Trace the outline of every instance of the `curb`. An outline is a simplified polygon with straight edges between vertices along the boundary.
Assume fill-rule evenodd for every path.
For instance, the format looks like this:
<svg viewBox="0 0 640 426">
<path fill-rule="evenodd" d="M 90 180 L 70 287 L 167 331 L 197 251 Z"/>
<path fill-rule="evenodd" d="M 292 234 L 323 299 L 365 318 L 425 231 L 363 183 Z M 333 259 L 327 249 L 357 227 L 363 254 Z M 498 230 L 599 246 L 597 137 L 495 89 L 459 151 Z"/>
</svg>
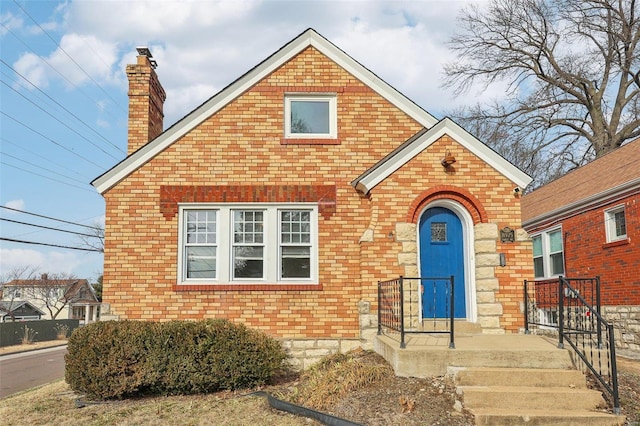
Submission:
<svg viewBox="0 0 640 426">
<path fill-rule="evenodd" d="M 66 342 L 58 344 L 44 347 L 36 348 L 32 348 L 17 350 L 10 352 L 0 354 L 0 359 L 5 356 L 19 354 L 23 353 L 34 352 L 42 350 L 54 348 L 58 348 L 63 346 L 67 346 L 67 342 Z"/>
</svg>

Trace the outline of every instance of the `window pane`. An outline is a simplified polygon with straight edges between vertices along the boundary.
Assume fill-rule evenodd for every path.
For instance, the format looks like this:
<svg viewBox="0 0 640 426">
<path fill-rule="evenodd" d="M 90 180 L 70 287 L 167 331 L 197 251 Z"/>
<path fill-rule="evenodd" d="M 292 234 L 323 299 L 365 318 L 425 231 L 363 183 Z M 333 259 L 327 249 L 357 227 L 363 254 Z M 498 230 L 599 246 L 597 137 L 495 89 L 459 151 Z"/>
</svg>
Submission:
<svg viewBox="0 0 640 426">
<path fill-rule="evenodd" d="M 442 222 L 431 222 L 431 242 L 447 242 L 447 232 L 446 223 Z"/>
<path fill-rule="evenodd" d="M 234 243 L 243 244 L 253 244 L 257 243 L 261 244 L 263 241 L 263 211 L 234 211 L 233 220 L 234 218 Z"/>
<path fill-rule="evenodd" d="M 253 247 L 243 246 L 234 248 L 234 278 L 263 278 L 263 247 Z"/>
<path fill-rule="evenodd" d="M 213 210 L 195 210 L 187 212 L 186 227 L 186 244 L 216 244 L 216 225 L 217 211 Z"/>
<path fill-rule="evenodd" d="M 541 257 L 536 257 L 538 258 L 534 258 L 534 274 L 535 278 L 544 277 L 543 258 Z"/>
<path fill-rule="evenodd" d="M 307 211 L 280 211 L 280 232 L 281 236 L 280 240 L 281 244 L 286 244 L 293 243 L 298 244 L 303 243 L 308 244 L 310 241 L 310 213 Z"/>
<path fill-rule="evenodd" d="M 533 256 L 535 257 L 542 256 L 542 243 L 541 236 L 536 236 L 535 238 L 534 236 L 532 240 L 533 244 Z"/>
<path fill-rule="evenodd" d="M 559 275 L 564 273 L 563 260 L 563 256 L 562 252 L 559 253 L 550 255 L 551 263 L 551 274 L 554 275 Z"/>
<path fill-rule="evenodd" d="M 189 246 L 185 248 L 186 260 L 186 272 L 187 278 L 216 278 L 216 247 Z"/>
<path fill-rule="evenodd" d="M 616 237 L 620 237 L 626 235 L 626 225 L 625 214 L 624 210 L 620 211 L 619 211 L 614 214 L 615 226 L 615 235 Z"/>
<path fill-rule="evenodd" d="M 326 134 L 330 133 L 330 111 L 329 100 L 290 100 L 291 122 L 291 134 Z"/>
<path fill-rule="evenodd" d="M 310 261 L 310 247 L 282 247 L 281 272 L 282 278 L 310 278 L 311 274 Z"/>
<path fill-rule="evenodd" d="M 556 231 L 548 233 L 549 239 L 550 253 L 554 253 L 563 251 L 562 250 L 562 236 L 561 231 Z"/>
</svg>

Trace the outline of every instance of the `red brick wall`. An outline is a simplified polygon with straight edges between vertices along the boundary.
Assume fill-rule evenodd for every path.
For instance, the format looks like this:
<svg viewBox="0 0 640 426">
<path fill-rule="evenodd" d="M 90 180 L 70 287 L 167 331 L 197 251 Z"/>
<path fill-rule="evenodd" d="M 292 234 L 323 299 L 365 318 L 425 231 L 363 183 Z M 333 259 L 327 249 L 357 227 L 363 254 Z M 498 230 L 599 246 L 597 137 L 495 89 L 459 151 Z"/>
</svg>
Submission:
<svg viewBox="0 0 640 426">
<path fill-rule="evenodd" d="M 520 227 L 519 202 L 512 194 L 513 184 L 446 137 L 415 159 L 374 190 L 370 198 L 360 196 L 349 183 L 419 130 L 420 125 L 314 49 L 308 48 L 222 109 L 104 194 L 106 201 L 105 254 L 103 299 L 111 305 L 111 313 L 123 319 L 165 320 L 222 317 L 241 321 L 284 338 L 357 338 L 359 334 L 358 300 L 376 301 L 376 281 L 403 273 L 397 259 L 398 243 L 385 237 L 396 221 L 404 222 L 416 197 L 430 185 L 455 185 L 466 189 L 483 204 L 488 219 L 502 226 Z M 254 287 L 249 291 L 227 287 L 177 290 L 178 217 L 167 200 L 167 192 L 208 191 L 215 194 L 225 188 L 241 188 L 247 194 L 254 194 L 272 185 L 312 188 L 328 186 L 334 188 L 329 205 L 319 207 L 319 286 L 275 290 Z M 283 140 L 283 116 L 284 94 L 298 91 L 337 92 L 338 138 L 325 145 L 322 140 L 305 143 Z M 500 302 L 506 302 L 504 326 L 513 331 L 518 322 L 512 300 L 523 279 L 522 266 L 516 266 L 501 278 Z M 454 173 L 445 174 L 439 160 L 449 150 L 459 159 Z M 358 243 L 362 233 L 372 225 L 376 231 L 373 243 Z M 522 264 L 521 255 L 515 245 L 505 248 L 515 265 Z M 146 142 L 144 135 L 131 133 L 131 144 L 138 146 Z M 531 253 L 527 252 L 526 258 L 530 269 Z"/>
<path fill-rule="evenodd" d="M 601 285 L 602 305 L 640 305 L 640 245 L 638 241 L 640 237 L 640 194 L 635 194 L 617 202 L 588 211 L 563 221 L 562 226 L 564 237 L 565 261 L 566 268 L 565 275 L 569 277 L 586 277 L 601 276 Z M 625 212 L 627 235 L 627 240 L 606 244 L 605 218 L 604 211 L 621 204 L 625 204 Z"/>
</svg>

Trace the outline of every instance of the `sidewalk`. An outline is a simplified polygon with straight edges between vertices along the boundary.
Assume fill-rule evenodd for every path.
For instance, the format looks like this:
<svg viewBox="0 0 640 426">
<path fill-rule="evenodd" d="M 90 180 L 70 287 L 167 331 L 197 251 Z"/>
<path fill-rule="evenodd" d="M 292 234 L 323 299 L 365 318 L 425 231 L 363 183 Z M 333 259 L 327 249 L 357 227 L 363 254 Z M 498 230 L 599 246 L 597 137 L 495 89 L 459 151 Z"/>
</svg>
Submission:
<svg viewBox="0 0 640 426">
<path fill-rule="evenodd" d="M 31 351 L 48 348 L 52 347 L 63 346 L 67 344 L 67 339 L 63 340 L 55 340 L 40 342 L 35 342 L 31 344 L 19 345 L 8 346 L 4 347 L 0 347 L 0 356 L 17 353 Z"/>
</svg>

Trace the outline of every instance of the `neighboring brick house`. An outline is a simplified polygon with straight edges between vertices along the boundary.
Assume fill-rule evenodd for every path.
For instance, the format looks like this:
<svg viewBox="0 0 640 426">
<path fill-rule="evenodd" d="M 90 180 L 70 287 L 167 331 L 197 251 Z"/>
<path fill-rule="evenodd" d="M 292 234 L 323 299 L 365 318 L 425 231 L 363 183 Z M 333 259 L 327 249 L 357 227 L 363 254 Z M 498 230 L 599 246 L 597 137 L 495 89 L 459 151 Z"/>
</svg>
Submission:
<svg viewBox="0 0 640 426">
<path fill-rule="evenodd" d="M 3 285 L 3 290 L 0 294 L 0 300 L 10 304 L 20 301 L 27 301 L 31 305 L 42 312 L 41 320 L 58 319 L 78 319 L 82 325 L 94 322 L 98 319 L 100 303 L 97 298 L 93 289 L 86 279 L 63 279 L 42 274 L 39 279 L 20 279 L 9 281 Z"/>
<path fill-rule="evenodd" d="M 603 311 L 616 327 L 616 343 L 622 349 L 631 349 L 640 352 L 640 141 L 639 138 L 606 155 L 524 196 L 522 200 L 523 225 L 532 237 L 533 243 L 535 277 L 539 279 L 561 275 L 569 277 L 601 277 L 601 301 Z"/>
<path fill-rule="evenodd" d="M 163 132 L 162 127 L 164 92 L 154 70 L 155 66 L 148 49 L 139 49 L 137 64 L 127 66 L 130 100 L 128 157 L 92 182 L 106 200 L 103 319 L 173 320 L 221 317 L 243 322 L 280 338 L 300 358 L 311 358 L 332 351 L 371 345 L 375 335 L 378 280 L 428 273 L 429 252 L 423 224 L 435 221 L 436 228 L 451 219 L 460 229 L 450 245 L 460 253 L 458 281 L 465 299 L 461 319 L 477 324 L 486 333 L 517 332 L 523 325 L 521 305 L 523 280 L 531 277 L 531 244 L 521 226 L 519 193 L 514 188 L 524 188 L 531 179 L 448 118 L 439 121 L 313 30 L 306 31 Z M 515 230 L 515 242 L 500 242 L 499 230 L 508 227 Z M 500 266 L 500 254 L 505 254 L 506 266 Z M 431 217 L 436 213 L 444 217 L 442 222 Z M 456 162 L 442 165 L 445 157 Z"/>
</svg>

